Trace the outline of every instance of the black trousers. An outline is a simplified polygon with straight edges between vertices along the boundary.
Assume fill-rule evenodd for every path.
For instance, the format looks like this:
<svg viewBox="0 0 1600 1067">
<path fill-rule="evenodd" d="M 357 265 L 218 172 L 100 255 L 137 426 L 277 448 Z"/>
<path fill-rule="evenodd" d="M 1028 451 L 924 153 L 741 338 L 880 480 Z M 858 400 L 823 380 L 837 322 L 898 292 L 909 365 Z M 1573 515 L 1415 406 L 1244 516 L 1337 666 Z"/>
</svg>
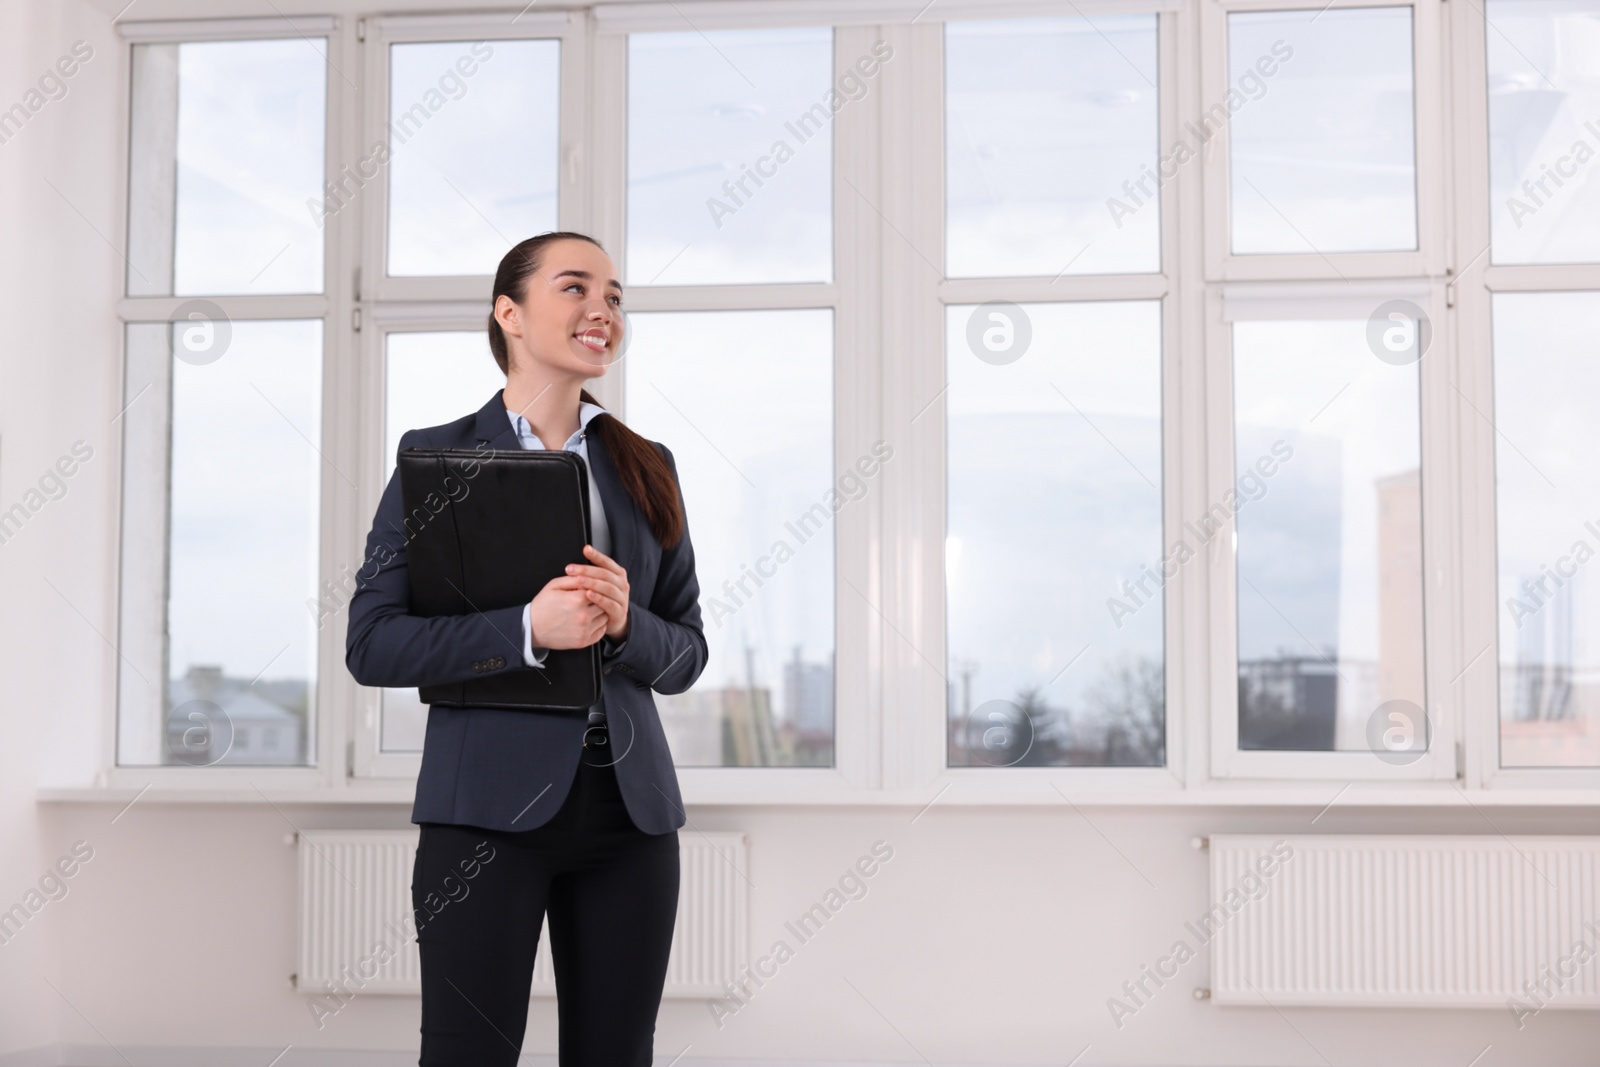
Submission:
<svg viewBox="0 0 1600 1067">
<path fill-rule="evenodd" d="M 639 830 L 628 817 L 612 766 L 581 762 L 564 805 L 548 823 L 528 831 L 508 832 L 455 824 L 422 823 L 411 888 L 421 966 L 421 1067 L 512 1067 L 518 1060 L 527 1021 L 532 971 L 543 917 L 548 913 L 557 1002 L 560 1067 L 651 1067 L 654 1034 L 676 917 L 680 875 L 678 832 L 652 836 Z"/>
</svg>

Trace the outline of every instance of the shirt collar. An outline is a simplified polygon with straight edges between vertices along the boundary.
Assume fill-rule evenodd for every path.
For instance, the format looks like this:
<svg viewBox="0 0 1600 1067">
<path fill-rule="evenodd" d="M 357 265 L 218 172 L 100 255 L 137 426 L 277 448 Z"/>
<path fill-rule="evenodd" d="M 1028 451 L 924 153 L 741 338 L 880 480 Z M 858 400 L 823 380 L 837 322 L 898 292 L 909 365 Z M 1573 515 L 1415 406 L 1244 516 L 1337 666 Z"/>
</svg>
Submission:
<svg viewBox="0 0 1600 1067">
<path fill-rule="evenodd" d="M 606 409 L 587 401 L 580 401 L 579 417 L 580 421 L 580 430 L 567 440 L 566 445 L 570 446 L 584 437 L 588 425 L 596 415 L 605 413 Z M 515 432 L 520 436 L 533 436 L 531 429 L 524 416 L 507 408 L 506 413 Z"/>
</svg>

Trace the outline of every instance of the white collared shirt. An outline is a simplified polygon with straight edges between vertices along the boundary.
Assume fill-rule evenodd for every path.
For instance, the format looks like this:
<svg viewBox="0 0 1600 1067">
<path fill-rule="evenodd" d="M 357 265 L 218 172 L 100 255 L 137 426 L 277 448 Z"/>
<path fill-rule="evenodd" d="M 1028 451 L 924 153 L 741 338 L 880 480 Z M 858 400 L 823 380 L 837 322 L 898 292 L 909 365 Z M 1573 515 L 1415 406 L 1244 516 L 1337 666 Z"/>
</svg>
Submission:
<svg viewBox="0 0 1600 1067">
<path fill-rule="evenodd" d="M 609 556 L 611 552 L 609 529 L 605 512 L 588 454 L 586 438 L 588 424 L 596 415 L 606 412 L 601 406 L 580 400 L 579 414 L 580 428 L 562 445 L 563 450 L 575 452 L 583 458 L 588 479 L 591 542 L 598 551 Z M 545 449 L 545 444 L 533 431 L 523 415 L 507 409 L 507 415 L 523 449 Z M 541 667 L 549 649 L 541 649 L 535 654 L 531 644 L 531 603 L 523 609 L 523 654 L 525 664 L 531 667 Z M 590 722 L 604 721 L 603 709 L 598 702 L 589 709 Z"/>
</svg>

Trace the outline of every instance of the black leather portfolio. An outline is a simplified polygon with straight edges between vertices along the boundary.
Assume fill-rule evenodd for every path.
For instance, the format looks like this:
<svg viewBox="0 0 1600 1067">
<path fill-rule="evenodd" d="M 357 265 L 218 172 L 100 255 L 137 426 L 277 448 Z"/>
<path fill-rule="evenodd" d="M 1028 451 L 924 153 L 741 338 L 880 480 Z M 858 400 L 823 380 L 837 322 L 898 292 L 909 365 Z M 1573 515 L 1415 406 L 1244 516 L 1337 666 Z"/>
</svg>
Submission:
<svg viewBox="0 0 1600 1067">
<path fill-rule="evenodd" d="M 588 477 L 582 457 L 571 451 L 427 449 L 410 448 L 399 451 L 398 464 L 405 518 L 411 614 L 423 616 L 461 615 L 526 604 L 552 579 L 563 575 L 569 563 L 588 563 L 581 549 L 591 538 Z M 599 699 L 602 682 L 599 642 L 581 649 L 549 649 L 542 668 L 523 667 L 521 625 L 506 635 L 505 657 L 516 669 L 454 683 L 420 686 L 421 702 L 454 707 L 492 707 L 528 710 L 587 709 Z"/>
</svg>

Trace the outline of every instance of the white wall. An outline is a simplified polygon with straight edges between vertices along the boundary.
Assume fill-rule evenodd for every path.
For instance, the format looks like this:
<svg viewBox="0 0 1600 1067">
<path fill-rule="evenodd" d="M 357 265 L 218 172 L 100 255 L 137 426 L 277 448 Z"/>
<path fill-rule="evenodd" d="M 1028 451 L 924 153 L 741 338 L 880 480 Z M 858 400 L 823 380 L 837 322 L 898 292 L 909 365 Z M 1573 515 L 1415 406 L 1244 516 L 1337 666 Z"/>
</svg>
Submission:
<svg viewBox="0 0 1600 1067">
<path fill-rule="evenodd" d="M 15 137 L 0 146 L 0 508 L 10 508 L 80 438 L 95 450 L 95 457 L 67 483 L 66 495 L 44 507 L 15 538 L 0 546 L 0 842 L 0 910 L 21 903 L 73 841 L 63 832 L 103 838 L 107 827 L 64 829 L 48 825 L 33 798 L 40 772 L 83 775 L 95 759 L 93 724 L 110 688 L 111 649 L 96 632 L 110 633 L 112 541 L 110 446 L 115 382 L 117 254 L 100 234 L 112 237 L 116 53 L 108 17 L 82 2 L 49 3 L 0 0 L 0 109 L 15 104 L 81 38 L 96 54 L 68 81 L 65 95 L 44 105 Z M 65 964 L 61 947 L 79 901 L 77 889 L 96 874 L 92 863 L 66 884 L 67 896 L 45 904 L 14 939 L 0 946 L 0 1050 L 52 1042 L 88 988 Z"/>
<path fill-rule="evenodd" d="M 1105 1002 L 1178 940 L 1206 908 L 1206 854 L 1191 849 L 1190 837 L 1210 832 L 1495 832 L 1473 811 L 1356 817 L 1333 810 L 1261 813 L 1050 808 L 954 808 L 939 802 L 914 821 L 916 809 L 847 810 L 690 808 L 689 817 L 700 830 L 742 829 L 751 835 L 752 950 L 763 953 L 781 936 L 797 952 L 720 1030 L 704 1001 L 667 1000 L 657 1022 L 659 1064 L 691 1045 L 686 1057 L 956 1063 L 1067 1063 L 1090 1044 L 1082 1063 L 1464 1067 L 1491 1044 L 1480 1065 L 1593 1066 L 1600 1029 L 1594 1012 L 1543 1011 L 1519 1032 L 1508 1011 L 1224 1009 L 1191 998 L 1208 973 L 1203 952 L 1118 1029 Z M 42 823 L 46 840 L 95 839 L 98 851 L 68 900 L 42 916 L 62 937 L 61 971 L 79 1009 L 116 1043 L 415 1049 L 418 999 L 360 994 L 319 1030 L 304 1000 L 287 985 L 294 966 L 294 850 L 284 844 L 285 816 L 301 827 L 403 826 L 408 813 L 246 805 L 210 809 L 138 803 L 113 828 L 106 825 L 117 806 L 53 805 Z M 800 946 L 784 926 L 811 906 L 880 838 L 895 855 L 812 940 Z M 1593 816 L 1550 817 L 1495 811 L 1490 817 L 1505 832 L 1594 832 Z M 529 1052 L 555 1052 L 554 1000 L 539 997 L 530 1016 Z M 100 1038 L 74 1016 L 62 1026 L 65 1040 L 94 1045 Z"/>
<path fill-rule="evenodd" d="M 98 454 L 0 555 L 0 908 L 18 901 L 76 840 L 89 841 L 95 856 L 0 954 L 0 1053 L 54 1042 L 125 1049 L 146 1045 L 415 1049 L 418 1000 L 363 994 L 321 1028 L 287 979 L 294 967 L 294 851 L 283 843 L 289 827 L 405 826 L 409 808 L 140 804 L 34 803 L 36 783 L 88 782 L 98 753 L 97 726 L 111 695 L 116 654 L 98 634 L 114 632 L 115 472 L 111 467 L 118 334 L 113 304 L 123 274 L 115 229 L 122 71 L 110 20 L 125 0 L 0 0 L 0 106 L 7 106 L 80 37 L 97 55 L 0 155 L 0 508 L 8 506 L 80 437 Z M 1362 814 L 1336 806 L 1311 825 L 1316 810 L 963 808 L 939 802 L 915 821 L 916 809 L 691 808 L 692 826 L 751 834 L 752 948 L 763 951 L 880 837 L 896 850 L 860 900 L 851 903 L 719 1030 L 704 1001 L 666 1001 L 656 1030 L 663 1063 L 689 1045 L 689 1057 L 1065 1064 L 1091 1045 L 1080 1063 L 1430 1065 L 1483 1064 L 1593 1065 L 1600 1027 L 1594 1013 L 1544 1011 L 1519 1032 L 1509 1012 L 1223 1009 L 1191 999 L 1209 965 L 1203 953 L 1119 1030 L 1105 1002 L 1175 941 L 1205 906 L 1205 855 L 1190 848 L 1191 836 L 1219 832 L 1596 832 L 1593 815 L 1495 810 L 1492 825 L 1472 809 Z M 554 1001 L 536 1000 L 527 1048 L 555 1051 Z M 140 0 L 138 18 L 190 12 L 169 2 Z M 263 5 L 214 5 L 231 13 L 274 14 Z M 297 11 L 351 10 L 345 2 Z"/>
</svg>

